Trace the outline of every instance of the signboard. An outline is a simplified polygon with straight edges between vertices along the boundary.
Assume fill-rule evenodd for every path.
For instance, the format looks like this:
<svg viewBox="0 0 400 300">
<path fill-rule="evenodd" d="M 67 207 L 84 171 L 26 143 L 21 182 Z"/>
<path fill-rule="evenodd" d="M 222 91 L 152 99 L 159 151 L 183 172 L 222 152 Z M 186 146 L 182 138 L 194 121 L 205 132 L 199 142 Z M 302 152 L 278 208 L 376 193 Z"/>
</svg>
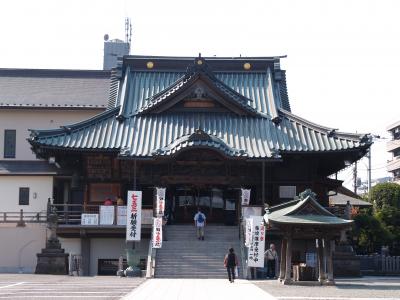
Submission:
<svg viewBox="0 0 400 300">
<path fill-rule="evenodd" d="M 249 248 L 248 253 L 248 267 L 264 267 L 264 260 L 265 238 L 265 228 L 263 218 L 262 216 L 252 216 L 253 224 L 252 228 L 253 234 L 252 242 Z"/>
<path fill-rule="evenodd" d="M 97 214 L 87 214 L 83 213 L 82 215 L 81 213 L 81 225 L 98 225 L 99 221 L 98 223 L 99 215 Z"/>
<path fill-rule="evenodd" d="M 262 216 L 263 208 L 263 206 L 245 206 L 247 207 L 242 207 L 242 214 L 243 218 L 249 218 L 253 216 Z"/>
<path fill-rule="evenodd" d="M 127 200 L 127 220 L 126 224 L 127 228 L 126 233 L 126 241 L 141 241 L 141 220 L 142 198 L 142 191 L 128 191 Z"/>
<path fill-rule="evenodd" d="M 312 252 L 306 252 L 306 266 L 312 267 L 316 267 L 317 257 L 316 253 Z"/>
<path fill-rule="evenodd" d="M 164 188 L 156 188 L 156 215 L 159 216 L 164 216 L 165 206 L 165 197 L 166 189 Z"/>
<path fill-rule="evenodd" d="M 250 247 L 252 242 L 252 235 L 253 223 L 253 219 L 251 218 L 246 218 L 245 220 L 246 224 L 245 229 L 245 245 L 246 247 Z"/>
<path fill-rule="evenodd" d="M 117 225 L 126 225 L 127 217 L 127 206 L 117 206 Z"/>
<path fill-rule="evenodd" d="M 113 225 L 114 219 L 114 206 L 110 205 L 109 206 L 101 205 L 100 208 L 100 225 Z"/>
<path fill-rule="evenodd" d="M 250 189 L 241 189 L 241 195 L 242 203 L 241 201 L 242 206 L 246 206 L 249 205 L 250 201 L 250 197 L 251 191 Z"/>
<path fill-rule="evenodd" d="M 155 248 L 161 248 L 162 246 L 162 217 L 157 217 L 153 219 L 153 228 L 152 243 L 152 247 Z"/>
</svg>

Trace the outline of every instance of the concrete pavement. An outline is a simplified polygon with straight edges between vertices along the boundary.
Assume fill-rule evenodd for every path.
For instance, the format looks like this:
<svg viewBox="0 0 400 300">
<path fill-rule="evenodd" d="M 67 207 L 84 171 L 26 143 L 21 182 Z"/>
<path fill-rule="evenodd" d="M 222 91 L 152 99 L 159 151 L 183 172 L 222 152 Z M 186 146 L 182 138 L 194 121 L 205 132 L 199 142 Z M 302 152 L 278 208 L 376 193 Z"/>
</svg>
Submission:
<svg viewBox="0 0 400 300">
<path fill-rule="evenodd" d="M 226 279 L 152 279 L 147 281 L 123 298 L 125 300 L 155 300 L 159 299 L 166 300 L 205 300 L 220 300 L 224 299 L 235 300 L 252 299 L 275 300 L 276 298 L 272 296 L 247 280 L 237 280 L 233 283 L 231 283 Z"/>
</svg>

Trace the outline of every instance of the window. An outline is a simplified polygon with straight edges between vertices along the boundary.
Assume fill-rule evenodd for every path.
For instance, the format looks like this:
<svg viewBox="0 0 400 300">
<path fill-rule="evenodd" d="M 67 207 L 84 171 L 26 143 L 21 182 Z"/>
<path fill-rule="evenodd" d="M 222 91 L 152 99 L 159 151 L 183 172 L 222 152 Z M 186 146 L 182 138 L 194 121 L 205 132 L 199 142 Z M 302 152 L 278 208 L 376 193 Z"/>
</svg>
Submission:
<svg viewBox="0 0 400 300">
<path fill-rule="evenodd" d="M 296 186 L 279 186 L 279 198 L 288 199 L 293 199 L 296 195 Z"/>
<path fill-rule="evenodd" d="M 19 205 L 29 205 L 29 187 L 20 187 L 19 190 Z"/>
<path fill-rule="evenodd" d="M 4 133 L 4 158 L 15 158 L 16 150 L 16 130 L 12 130 L 6 129 Z"/>
</svg>

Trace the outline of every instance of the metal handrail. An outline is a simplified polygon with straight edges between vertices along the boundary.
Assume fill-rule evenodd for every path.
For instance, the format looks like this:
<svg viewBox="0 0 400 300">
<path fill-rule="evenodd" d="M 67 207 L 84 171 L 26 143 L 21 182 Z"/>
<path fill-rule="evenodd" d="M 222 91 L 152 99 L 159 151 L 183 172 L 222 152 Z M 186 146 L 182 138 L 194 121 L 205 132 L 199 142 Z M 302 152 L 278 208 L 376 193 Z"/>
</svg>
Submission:
<svg viewBox="0 0 400 300">
<path fill-rule="evenodd" d="M 148 254 L 147 259 L 146 274 L 146 278 L 153 278 L 155 273 L 156 249 L 152 247 L 152 239 L 151 237 L 149 244 Z"/>
<path fill-rule="evenodd" d="M 239 222 L 239 239 L 240 245 L 241 261 L 243 276 L 243 278 L 247 279 L 248 274 L 247 255 L 247 249 L 244 244 L 244 226 L 243 222 Z"/>
</svg>

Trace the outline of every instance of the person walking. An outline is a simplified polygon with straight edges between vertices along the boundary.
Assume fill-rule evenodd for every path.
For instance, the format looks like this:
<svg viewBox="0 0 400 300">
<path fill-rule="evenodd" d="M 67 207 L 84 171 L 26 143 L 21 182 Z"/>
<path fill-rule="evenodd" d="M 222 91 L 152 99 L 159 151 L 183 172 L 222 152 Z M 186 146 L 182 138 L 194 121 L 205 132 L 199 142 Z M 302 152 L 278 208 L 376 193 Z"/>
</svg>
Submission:
<svg viewBox="0 0 400 300">
<path fill-rule="evenodd" d="M 275 246 L 274 244 L 270 244 L 270 247 L 265 253 L 264 252 L 267 263 L 267 277 L 271 278 L 275 278 L 276 276 L 275 272 L 276 268 L 276 263 L 278 259 L 278 255 L 276 249 L 275 251 Z"/>
<path fill-rule="evenodd" d="M 238 259 L 235 253 L 233 248 L 230 248 L 225 256 L 224 261 L 224 265 L 227 269 L 228 276 L 228 280 L 232 283 L 234 282 L 235 278 L 235 268 L 237 268 L 238 264 Z"/>
<path fill-rule="evenodd" d="M 206 224 L 206 218 L 205 214 L 202 213 L 200 208 L 198 208 L 198 212 L 195 214 L 194 219 L 194 224 L 196 228 L 198 240 L 204 240 L 204 228 Z"/>
</svg>

